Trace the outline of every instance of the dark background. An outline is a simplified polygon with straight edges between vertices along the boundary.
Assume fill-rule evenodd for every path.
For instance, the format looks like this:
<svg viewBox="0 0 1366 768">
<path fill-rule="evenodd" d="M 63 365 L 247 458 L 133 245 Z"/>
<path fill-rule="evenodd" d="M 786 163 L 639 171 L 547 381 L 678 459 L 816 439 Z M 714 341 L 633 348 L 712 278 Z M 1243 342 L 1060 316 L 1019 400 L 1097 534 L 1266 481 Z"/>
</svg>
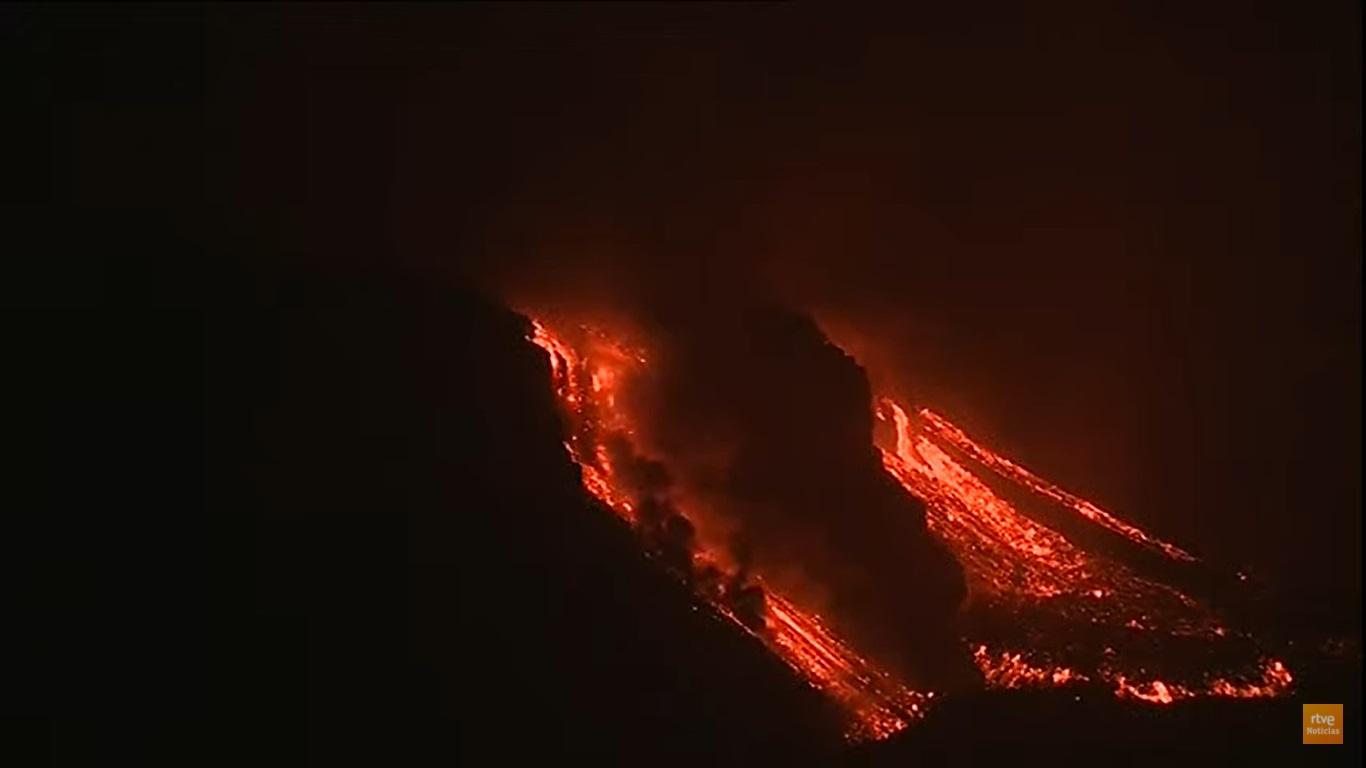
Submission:
<svg viewBox="0 0 1366 768">
<path fill-rule="evenodd" d="M 840 14 L 802 6 L 564 6 L 4 7 L 3 30 L 11 138 L 4 204 L 12 278 L 4 281 L 20 497 L 7 534 L 19 597 L 15 659 L 23 660 L 6 719 L 63 762 L 126 747 L 197 763 L 234 753 L 282 758 L 458 754 L 500 762 L 517 749 L 596 754 L 606 761 L 725 753 L 737 761 L 773 744 L 822 762 L 828 714 L 742 643 L 712 630 L 585 508 L 560 453 L 537 361 L 494 298 L 547 295 L 629 303 L 671 288 L 704 303 L 720 284 L 760 289 L 873 333 L 894 381 L 1045 476 L 1219 563 L 1247 567 L 1282 593 L 1286 624 L 1360 637 L 1360 10 L 1351 3 L 1075 4 L 1033 10 Z"/>
</svg>

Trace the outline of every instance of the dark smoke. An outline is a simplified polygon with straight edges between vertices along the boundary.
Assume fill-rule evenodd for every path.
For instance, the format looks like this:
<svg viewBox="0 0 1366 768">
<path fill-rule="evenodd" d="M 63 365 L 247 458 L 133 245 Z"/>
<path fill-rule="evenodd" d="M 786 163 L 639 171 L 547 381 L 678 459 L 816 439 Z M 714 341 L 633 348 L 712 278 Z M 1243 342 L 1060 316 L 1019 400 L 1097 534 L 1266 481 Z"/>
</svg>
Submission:
<svg viewBox="0 0 1366 768">
<path fill-rule="evenodd" d="M 686 580 L 690 580 L 692 573 L 692 554 L 695 548 L 695 529 L 679 512 L 669 495 L 672 485 L 672 479 L 664 463 L 637 454 L 622 434 L 612 434 L 604 437 L 604 444 L 617 476 L 631 492 L 639 517 L 641 534 L 649 550 L 660 559 L 668 569 Z"/>
<path fill-rule="evenodd" d="M 653 305 L 653 333 L 660 341 L 660 376 L 650 414 L 650 447 L 677 468 L 680 481 L 712 508 L 739 525 L 741 540 L 732 547 L 782 589 L 811 601 L 873 657 L 902 671 L 912 682 L 944 690 L 968 684 L 976 675 L 954 635 L 954 615 L 966 592 L 960 567 L 926 532 L 923 507 L 888 479 L 873 448 L 870 384 L 856 363 L 826 340 L 810 318 L 777 304 L 737 291 L 724 300 L 714 292 L 706 302 L 660 300 Z M 720 464 L 699 457 L 726 456 Z"/>
<path fill-rule="evenodd" d="M 641 422 L 637 438 L 603 435 L 613 468 L 636 502 L 645 544 L 665 566 L 731 608 L 754 629 L 762 626 L 763 590 L 750 581 L 751 569 L 771 585 L 832 621 L 864 653 L 902 673 L 913 684 L 943 691 L 971 685 L 978 676 L 958 638 L 954 619 L 966 592 L 961 567 L 926 531 L 923 506 L 888 478 L 873 445 L 872 392 L 866 374 L 854 360 L 828 341 L 810 317 L 782 304 L 742 262 L 702 258 L 708 268 L 699 274 L 634 275 L 635 289 L 626 295 L 596 299 L 640 328 L 649 342 L 649 373 L 622 393 Z M 696 503 L 688 508 L 730 535 L 723 549 L 740 567 L 729 575 L 693 566 L 699 531 L 677 507 L 680 496 Z M 585 300 L 571 288 L 564 291 L 569 302 Z M 625 278 L 621 270 L 612 277 L 619 286 Z"/>
<path fill-rule="evenodd" d="M 746 554 L 737 570 L 728 574 L 715 566 L 697 562 L 696 557 L 699 547 L 696 526 L 678 509 L 674 496 L 675 484 L 664 462 L 644 456 L 637 452 L 625 435 L 614 433 L 604 437 L 603 442 L 615 472 L 615 478 L 630 494 L 635 504 L 639 534 L 648 552 L 670 572 L 689 586 L 711 599 L 726 606 L 746 625 L 757 631 L 763 628 L 762 610 L 764 602 L 763 589 L 751 581 L 750 557 Z"/>
</svg>

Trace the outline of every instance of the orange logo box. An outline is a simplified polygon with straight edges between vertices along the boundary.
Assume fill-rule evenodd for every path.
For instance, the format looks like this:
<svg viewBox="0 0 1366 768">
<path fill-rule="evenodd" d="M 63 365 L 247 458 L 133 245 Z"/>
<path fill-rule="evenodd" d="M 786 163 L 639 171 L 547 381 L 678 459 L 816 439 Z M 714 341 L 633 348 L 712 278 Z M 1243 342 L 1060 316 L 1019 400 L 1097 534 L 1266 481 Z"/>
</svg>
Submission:
<svg viewBox="0 0 1366 768">
<path fill-rule="evenodd" d="M 1342 744 L 1344 726 L 1342 704 L 1303 704 L 1302 744 Z"/>
</svg>

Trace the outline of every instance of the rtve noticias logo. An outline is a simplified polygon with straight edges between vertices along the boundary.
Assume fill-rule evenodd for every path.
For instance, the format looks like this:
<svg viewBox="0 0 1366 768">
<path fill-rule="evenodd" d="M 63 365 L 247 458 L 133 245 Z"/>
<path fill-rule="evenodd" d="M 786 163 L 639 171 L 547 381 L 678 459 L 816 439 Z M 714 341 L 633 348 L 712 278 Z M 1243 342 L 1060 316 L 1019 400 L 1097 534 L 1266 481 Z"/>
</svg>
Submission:
<svg viewBox="0 0 1366 768">
<path fill-rule="evenodd" d="M 1302 744 L 1343 744 L 1343 704 L 1303 704 Z"/>
</svg>

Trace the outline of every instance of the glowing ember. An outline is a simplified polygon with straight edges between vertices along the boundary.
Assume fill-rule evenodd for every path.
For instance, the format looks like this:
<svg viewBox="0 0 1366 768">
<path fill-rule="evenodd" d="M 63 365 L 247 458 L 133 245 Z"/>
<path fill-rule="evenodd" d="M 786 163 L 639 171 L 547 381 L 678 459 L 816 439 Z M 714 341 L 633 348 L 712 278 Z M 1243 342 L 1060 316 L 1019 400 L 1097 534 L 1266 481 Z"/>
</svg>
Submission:
<svg viewBox="0 0 1366 768">
<path fill-rule="evenodd" d="M 1087 677 L 1066 667 L 1058 667 L 1046 668 L 1032 665 L 1023 659 L 1020 653 L 1003 652 L 997 655 L 990 654 L 986 645 L 979 645 L 974 651 L 974 660 L 983 673 L 988 686 L 1006 688 L 1045 687 L 1064 685 L 1069 683 L 1087 681 Z"/>
<path fill-rule="evenodd" d="M 1261 682 L 1236 684 L 1224 679 L 1214 680 L 1208 687 L 1206 692 L 1210 695 L 1233 698 L 1265 698 L 1279 696 L 1288 690 L 1295 679 L 1281 661 L 1267 660 L 1264 664 Z"/>
</svg>

